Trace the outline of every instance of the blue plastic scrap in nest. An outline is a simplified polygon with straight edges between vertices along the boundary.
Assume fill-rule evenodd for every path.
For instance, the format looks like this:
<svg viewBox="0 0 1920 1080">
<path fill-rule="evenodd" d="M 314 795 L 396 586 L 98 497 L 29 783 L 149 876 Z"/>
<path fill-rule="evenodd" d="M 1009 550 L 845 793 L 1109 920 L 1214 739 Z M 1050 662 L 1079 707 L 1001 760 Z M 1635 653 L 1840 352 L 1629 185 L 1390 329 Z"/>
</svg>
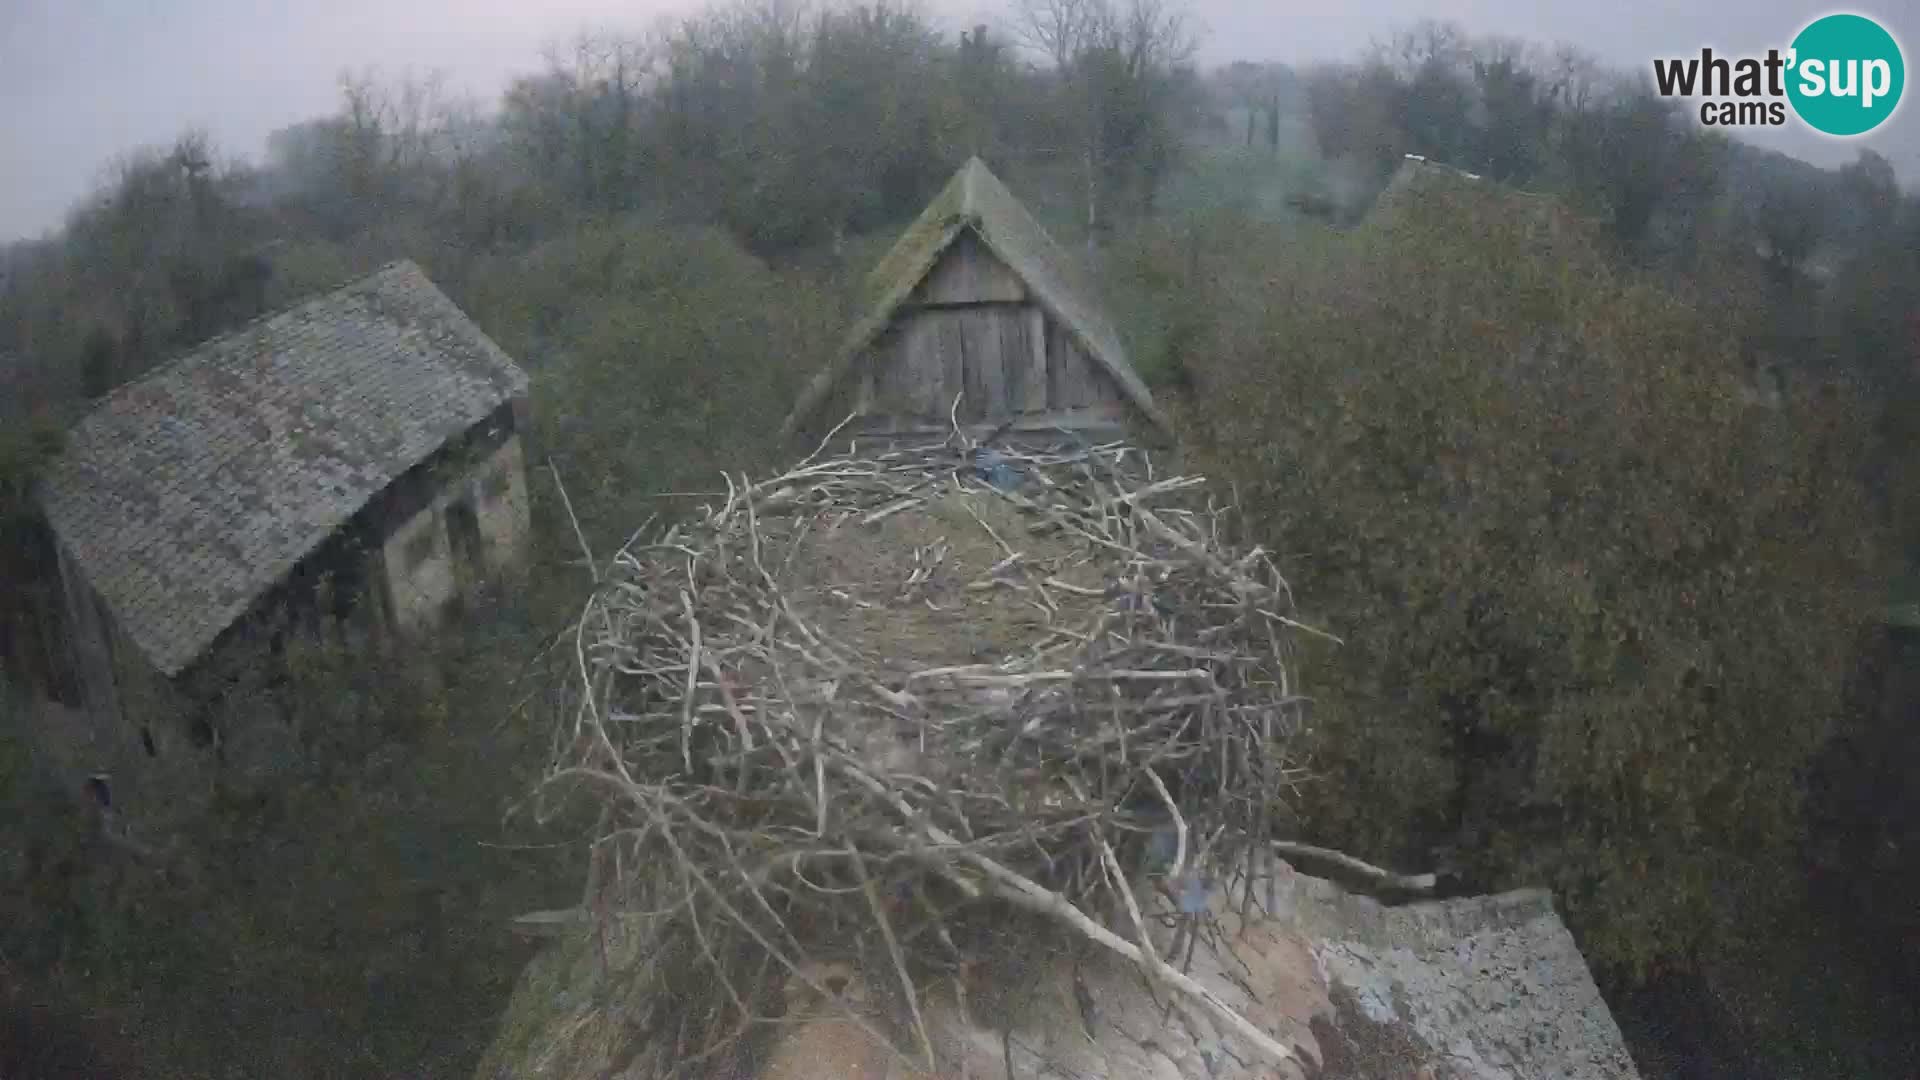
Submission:
<svg viewBox="0 0 1920 1080">
<path fill-rule="evenodd" d="M 1181 882 L 1178 892 L 1178 908 L 1182 914 L 1191 915 L 1203 914 L 1208 910 L 1209 884 L 1202 875 L 1189 871 Z"/>
<path fill-rule="evenodd" d="M 1019 488 L 1024 478 L 1022 473 L 1001 454 L 989 448 L 981 447 L 973 451 L 972 474 L 1000 491 L 1012 491 Z"/>
</svg>

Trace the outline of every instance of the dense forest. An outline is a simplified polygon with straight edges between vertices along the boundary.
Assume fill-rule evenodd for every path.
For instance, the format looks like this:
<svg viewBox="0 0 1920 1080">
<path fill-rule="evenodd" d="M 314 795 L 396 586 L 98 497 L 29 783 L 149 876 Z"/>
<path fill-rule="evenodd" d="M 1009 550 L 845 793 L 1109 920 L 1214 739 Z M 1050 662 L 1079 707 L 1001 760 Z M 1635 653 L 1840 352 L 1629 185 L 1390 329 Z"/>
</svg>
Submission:
<svg viewBox="0 0 1920 1080">
<path fill-rule="evenodd" d="M 1142 373 L 1179 416 L 1186 453 L 1233 499 L 1246 537 L 1279 553 L 1301 603 L 1343 636 L 1308 667 L 1317 707 L 1300 831 L 1386 863 L 1446 870 L 1469 888 L 1551 885 L 1650 1076 L 1908 1076 L 1920 1014 L 1914 645 L 1883 613 L 1910 600 L 1920 509 L 1909 493 L 1920 429 L 1920 204 L 1872 149 L 1832 172 L 1703 131 L 1642 84 L 1575 51 L 1422 23 L 1340 63 L 1197 65 L 1194 26 L 1170 0 L 1021 0 L 1004 23 L 950 35 L 910 8 L 849 3 L 814 9 L 742 0 L 641 33 L 577 35 L 493 103 L 454 99 L 434 77 L 347 73 L 335 113 L 277 132 L 260 161 L 235 158 L 197 132 L 127 156 L 52 236 L 0 250 L 0 593 L 41 589 L 32 477 L 88 403 L 199 341 L 395 258 L 413 258 L 534 377 L 534 479 L 540 563 L 527 593 L 414 669 L 315 656 L 299 667 L 311 759 L 296 783 L 224 806 L 203 842 L 162 868 L 119 866 L 44 808 L 30 755 L 0 728 L 0 814 L 9 838 L 0 869 L 0 997 L 30 986 L 70 1001 L 87 1040 L 131 1075 L 452 1076 L 469 1072 L 526 949 L 498 931 L 506 916 L 567 900 L 574 851 L 514 810 L 538 767 L 540 674 L 551 639 L 590 583 L 579 552 L 615 548 L 647 517 L 683 512 L 726 471 L 773 464 L 778 420 L 849 323 L 858 279 L 961 161 L 981 155 L 1098 274 Z M 1385 218 L 1368 210 L 1407 153 L 1458 166 L 1482 178 Z"/>
</svg>

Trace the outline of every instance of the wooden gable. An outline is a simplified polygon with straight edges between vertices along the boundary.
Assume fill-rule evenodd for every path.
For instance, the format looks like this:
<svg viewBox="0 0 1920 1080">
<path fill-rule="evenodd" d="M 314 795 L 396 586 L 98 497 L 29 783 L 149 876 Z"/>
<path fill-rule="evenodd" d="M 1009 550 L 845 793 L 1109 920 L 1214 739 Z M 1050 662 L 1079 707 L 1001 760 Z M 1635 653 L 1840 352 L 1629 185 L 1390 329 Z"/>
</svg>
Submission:
<svg viewBox="0 0 1920 1080">
<path fill-rule="evenodd" d="M 866 419 L 858 427 L 873 432 L 935 430 L 951 423 L 956 395 L 960 400 L 957 418 L 963 424 L 997 425 L 1010 420 L 1023 428 L 1112 426 L 1124 422 L 1124 396 L 1112 377 L 1091 360 L 1077 340 L 1040 303 L 1025 281 L 969 229 L 958 236 L 918 283 L 863 360 L 856 410 Z"/>
<path fill-rule="evenodd" d="M 868 276 L 865 314 L 853 325 L 841 350 L 806 384 L 781 427 L 782 439 L 803 433 L 822 434 L 851 413 L 852 434 L 945 434 L 953 420 L 1030 431 L 1061 428 L 1123 432 L 1136 417 L 1169 434 L 1172 425 L 1127 361 L 1123 344 L 1080 271 L 977 156 L 966 162 Z"/>
</svg>

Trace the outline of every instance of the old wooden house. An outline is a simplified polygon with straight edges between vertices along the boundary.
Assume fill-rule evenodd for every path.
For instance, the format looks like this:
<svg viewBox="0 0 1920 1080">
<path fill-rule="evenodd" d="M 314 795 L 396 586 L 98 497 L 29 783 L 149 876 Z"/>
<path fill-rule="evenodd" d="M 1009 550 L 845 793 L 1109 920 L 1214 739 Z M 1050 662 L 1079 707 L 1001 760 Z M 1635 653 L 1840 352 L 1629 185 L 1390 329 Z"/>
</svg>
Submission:
<svg viewBox="0 0 1920 1080">
<path fill-rule="evenodd" d="M 835 359 L 808 384 L 783 427 L 786 434 L 818 434 L 853 414 L 846 436 L 887 438 L 947 434 L 955 423 L 975 430 L 1118 432 L 1140 425 L 1165 429 L 1167 421 L 1130 365 L 1118 336 L 1076 266 L 982 161 L 969 159 L 899 240 L 868 279 L 866 312 Z"/>
<path fill-rule="evenodd" d="M 85 731 L 66 733 L 76 765 L 112 772 L 121 791 L 157 775 L 176 781 L 204 773 L 202 758 L 247 744 L 254 726 L 271 726 L 272 709 L 230 700 L 258 682 L 292 638 L 318 638 L 372 647 L 423 631 L 523 562 L 529 515 L 521 440 L 528 382 L 523 372 L 411 263 L 402 262 L 216 339 L 108 396 L 76 425 L 38 492 L 55 553 L 67 671 L 54 673 L 39 690 Z M 185 784 L 168 782 L 166 798 L 190 800 Z"/>
</svg>

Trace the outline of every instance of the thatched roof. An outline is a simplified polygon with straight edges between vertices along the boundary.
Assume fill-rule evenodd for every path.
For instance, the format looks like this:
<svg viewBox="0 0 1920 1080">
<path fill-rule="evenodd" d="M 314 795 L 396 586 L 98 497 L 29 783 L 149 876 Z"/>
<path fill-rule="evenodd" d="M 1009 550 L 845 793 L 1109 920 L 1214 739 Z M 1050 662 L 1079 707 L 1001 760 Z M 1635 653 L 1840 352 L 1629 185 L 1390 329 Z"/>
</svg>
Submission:
<svg viewBox="0 0 1920 1080">
<path fill-rule="evenodd" d="M 864 299 L 867 314 L 855 325 L 841 351 L 806 387 L 782 427 L 783 437 L 792 435 L 828 397 L 862 352 L 874 343 L 939 259 L 969 229 L 1026 284 L 1036 302 L 1072 334 L 1084 350 L 1119 385 L 1127 399 L 1158 427 L 1171 427 L 1127 359 L 1118 335 L 1094 298 L 1095 293 L 1063 251 L 1017 199 L 977 156 L 968 160 L 907 230 L 869 276 Z"/>
<path fill-rule="evenodd" d="M 303 558 L 403 473 L 527 388 L 526 375 L 411 262 L 399 262 L 317 298 L 208 342 L 182 358 L 112 393 L 77 424 L 41 486 L 41 499 L 58 539 L 137 646 L 163 675 L 177 674 Z"/>
</svg>

